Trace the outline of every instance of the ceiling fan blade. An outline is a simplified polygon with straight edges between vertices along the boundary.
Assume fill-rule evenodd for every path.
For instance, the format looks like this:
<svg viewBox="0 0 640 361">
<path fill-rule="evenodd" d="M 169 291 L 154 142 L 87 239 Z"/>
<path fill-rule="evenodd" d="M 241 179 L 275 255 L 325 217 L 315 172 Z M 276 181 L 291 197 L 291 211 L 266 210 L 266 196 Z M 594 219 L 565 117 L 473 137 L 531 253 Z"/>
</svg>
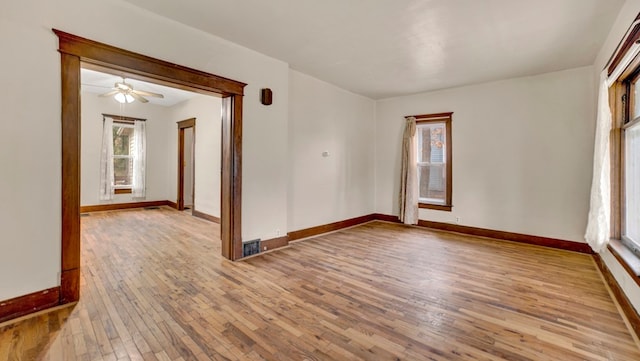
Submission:
<svg viewBox="0 0 640 361">
<path fill-rule="evenodd" d="M 160 98 L 164 98 L 163 94 L 156 93 L 139 90 L 134 90 L 131 92 L 135 93 L 139 94 L 138 95 L 154 97 Z"/>
<path fill-rule="evenodd" d="M 98 95 L 101 97 L 109 97 L 114 95 L 120 92 L 118 91 L 120 90 L 114 90 L 112 91 Z"/>
<path fill-rule="evenodd" d="M 149 101 L 143 97 L 135 92 L 134 93 L 133 91 L 129 93 L 132 97 L 142 103 L 146 103 Z"/>
</svg>

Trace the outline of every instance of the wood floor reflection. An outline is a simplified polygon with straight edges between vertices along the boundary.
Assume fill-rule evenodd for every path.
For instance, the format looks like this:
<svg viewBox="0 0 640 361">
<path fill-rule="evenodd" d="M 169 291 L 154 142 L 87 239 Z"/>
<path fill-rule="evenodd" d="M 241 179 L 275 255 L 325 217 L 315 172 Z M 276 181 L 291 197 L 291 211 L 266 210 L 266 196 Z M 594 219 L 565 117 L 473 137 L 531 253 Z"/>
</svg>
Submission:
<svg viewBox="0 0 640 361">
<path fill-rule="evenodd" d="M 165 207 L 158 209 L 95 213 L 82 218 L 82 300 L 75 305 L 0 328 L 0 360 L 360 360 L 640 360 L 640 351 L 622 320 L 590 256 L 528 245 L 484 239 L 376 222 L 292 244 L 286 249 L 233 263 L 220 258 L 219 225 Z"/>
</svg>

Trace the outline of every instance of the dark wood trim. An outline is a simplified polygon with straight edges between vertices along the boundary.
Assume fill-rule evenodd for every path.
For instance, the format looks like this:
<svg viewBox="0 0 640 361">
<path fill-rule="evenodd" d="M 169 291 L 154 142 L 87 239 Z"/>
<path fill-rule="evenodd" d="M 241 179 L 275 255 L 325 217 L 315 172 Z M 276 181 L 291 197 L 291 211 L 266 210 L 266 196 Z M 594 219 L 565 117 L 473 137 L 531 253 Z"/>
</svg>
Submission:
<svg viewBox="0 0 640 361">
<path fill-rule="evenodd" d="M 16 318 L 45 309 L 53 307 L 59 304 L 60 296 L 60 287 L 54 287 L 46 290 L 36 292 L 4 301 L 0 301 L 0 323 Z"/>
<path fill-rule="evenodd" d="M 178 130 L 178 168 L 177 172 L 178 176 L 177 183 L 177 210 L 185 210 L 184 199 L 184 179 L 185 157 L 185 129 L 189 128 L 193 128 L 193 142 L 195 147 L 196 118 L 190 118 L 185 120 L 177 122 Z M 195 169 L 195 162 L 193 159 L 193 165 Z"/>
<path fill-rule="evenodd" d="M 630 324 L 633 330 L 638 337 L 640 337 L 640 316 L 631 303 L 603 260 L 599 254 L 594 254 L 594 260 L 608 285 Z"/>
<path fill-rule="evenodd" d="M 451 118 L 453 112 L 442 112 L 444 113 L 423 114 L 419 115 L 415 115 L 405 116 L 405 118 L 414 117 L 416 120 L 416 122 L 427 120 L 431 119 L 432 120 Z"/>
<path fill-rule="evenodd" d="M 80 159 L 81 152 L 80 109 L 80 58 L 69 54 L 61 53 L 61 126 L 62 130 L 61 149 L 62 154 L 61 165 L 61 254 L 61 274 L 80 268 Z M 60 292 L 68 296 L 79 295 L 78 282 L 74 282 L 62 284 Z M 65 297 L 64 302 L 76 302 L 79 298 Z"/>
<path fill-rule="evenodd" d="M 178 129 L 182 129 L 191 127 L 195 127 L 196 123 L 196 118 L 190 118 L 185 120 L 177 122 L 178 128 Z"/>
<path fill-rule="evenodd" d="M 130 194 L 132 193 L 132 189 L 130 188 L 114 188 L 114 194 Z"/>
<path fill-rule="evenodd" d="M 452 151 L 453 147 L 452 142 L 452 116 L 453 112 L 443 112 L 445 113 L 440 113 L 416 115 L 410 116 L 416 118 L 416 124 L 435 123 L 445 122 L 446 150 L 446 161 L 445 165 L 446 177 L 446 181 L 445 204 L 443 205 L 424 203 L 419 203 L 419 208 L 446 211 L 451 211 L 452 207 L 452 168 L 453 170 L 452 161 Z"/>
<path fill-rule="evenodd" d="M 173 86 L 179 86 L 183 89 L 190 90 L 199 90 L 216 93 L 224 96 L 237 95 L 243 95 L 243 91 L 246 84 L 240 82 L 161 60 L 125 50 L 84 38 L 55 29 L 53 30 L 60 40 L 59 51 L 64 54 L 72 55 L 88 63 L 117 70 L 123 71 L 129 74 L 136 75 L 142 80 L 163 80 Z"/>
<path fill-rule="evenodd" d="M 304 238 L 315 236 L 321 234 L 338 230 L 350 227 L 375 220 L 376 218 L 374 214 L 370 214 L 368 215 L 362 216 L 318 226 L 308 228 L 290 232 L 288 233 L 289 241 L 292 241 Z"/>
<path fill-rule="evenodd" d="M 378 220 L 388 222 L 397 223 L 401 223 L 398 216 L 382 214 L 380 213 L 374 213 L 373 216 L 375 220 Z"/>
<path fill-rule="evenodd" d="M 610 76 L 616 68 L 620 63 L 624 56 L 631 47 L 636 41 L 640 39 L 640 24 L 639 24 L 629 29 L 622 40 L 621 40 L 609 61 L 607 71 Z M 634 20 L 634 22 L 640 19 L 640 13 Z"/>
<path fill-rule="evenodd" d="M 538 236 L 502 231 L 445 223 L 422 220 L 418 220 L 418 226 L 440 230 L 455 232 L 469 235 L 478 236 L 511 241 L 547 247 L 577 252 L 589 254 L 593 254 L 593 252 L 588 244 Z"/>
<path fill-rule="evenodd" d="M 117 121 L 123 121 L 127 123 L 138 121 L 146 121 L 146 119 L 132 117 L 119 115 L 115 115 L 102 113 L 103 117 L 106 117 L 111 118 Z"/>
<path fill-rule="evenodd" d="M 263 251 L 271 250 L 287 246 L 289 243 L 289 237 L 287 236 L 284 236 L 280 237 L 267 240 L 264 240 L 260 242 L 260 250 Z"/>
<path fill-rule="evenodd" d="M 61 304 L 65 304 L 78 301 L 80 297 L 80 268 L 62 271 L 61 276 L 60 296 L 59 303 Z"/>
<path fill-rule="evenodd" d="M 228 149 L 231 156 L 227 162 L 223 164 L 223 183 L 228 186 L 222 189 L 221 197 L 230 204 L 225 215 L 223 206 L 222 225 L 228 224 L 226 233 L 221 234 L 223 256 L 233 260 L 242 257 L 241 213 L 242 97 L 246 84 L 212 74 L 153 58 L 67 33 L 53 28 L 58 38 L 58 48 L 61 58 L 61 130 L 62 138 L 61 154 L 61 275 L 67 275 L 68 280 L 62 283 L 60 293 L 66 297 L 60 297 L 60 302 L 70 302 L 77 301 L 79 296 L 80 242 L 80 139 L 80 67 L 101 68 L 115 71 L 124 76 L 206 94 L 221 96 L 233 105 L 223 117 L 223 125 L 229 126 L 229 136 L 222 141 L 223 152 Z M 233 253 L 223 251 L 234 249 Z M 72 281 L 68 277 L 78 277 Z M 71 286 L 75 289 L 64 289 Z"/>
<path fill-rule="evenodd" d="M 436 210 L 452 212 L 452 206 L 450 205 L 443 205 L 424 203 L 419 203 L 419 208 L 424 209 L 429 209 Z"/>
<path fill-rule="evenodd" d="M 148 201 L 142 202 L 120 203 L 93 205 L 84 206 L 80 207 L 82 213 L 94 212 L 107 211 L 127 209 L 139 208 L 150 207 L 169 206 L 171 202 L 164 200 L 159 201 Z"/>
<path fill-rule="evenodd" d="M 171 207 L 172 208 L 177 210 L 178 208 L 178 206 L 176 202 L 168 201 L 167 202 L 167 206 Z"/>
<path fill-rule="evenodd" d="M 241 216 L 241 203 L 242 150 L 242 96 L 235 96 L 222 99 L 222 145 L 221 160 L 222 168 L 221 191 L 221 218 L 222 254 L 233 261 L 242 257 Z"/>
<path fill-rule="evenodd" d="M 220 224 L 220 218 L 195 210 L 197 209 L 192 209 L 192 216 L 199 218 L 204 219 L 211 222 Z"/>
<path fill-rule="evenodd" d="M 481 228 L 445 223 L 428 221 L 424 220 L 419 220 L 418 226 L 428 228 L 471 235 L 530 244 L 588 254 L 594 253 L 588 245 L 589 244 L 544 237 Z M 376 220 L 398 223 L 401 223 L 397 216 L 377 213 L 373 215 Z"/>
</svg>

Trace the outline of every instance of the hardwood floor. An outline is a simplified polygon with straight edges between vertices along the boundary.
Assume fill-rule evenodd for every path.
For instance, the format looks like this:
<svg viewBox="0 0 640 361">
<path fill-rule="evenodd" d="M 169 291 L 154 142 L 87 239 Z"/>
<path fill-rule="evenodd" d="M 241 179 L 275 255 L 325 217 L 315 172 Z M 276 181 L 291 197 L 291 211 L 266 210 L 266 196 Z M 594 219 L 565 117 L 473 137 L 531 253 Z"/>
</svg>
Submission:
<svg viewBox="0 0 640 361">
<path fill-rule="evenodd" d="M 640 360 L 640 352 L 617 310 L 590 256 L 528 245 L 477 238 L 377 222 L 296 243 L 287 248 L 234 263 L 223 259 L 220 255 L 219 225 L 164 207 L 159 209 L 94 213 L 82 219 L 82 297 L 79 304 L 8 325 L 0 329 L 0 360 L 473 360 Z"/>
</svg>

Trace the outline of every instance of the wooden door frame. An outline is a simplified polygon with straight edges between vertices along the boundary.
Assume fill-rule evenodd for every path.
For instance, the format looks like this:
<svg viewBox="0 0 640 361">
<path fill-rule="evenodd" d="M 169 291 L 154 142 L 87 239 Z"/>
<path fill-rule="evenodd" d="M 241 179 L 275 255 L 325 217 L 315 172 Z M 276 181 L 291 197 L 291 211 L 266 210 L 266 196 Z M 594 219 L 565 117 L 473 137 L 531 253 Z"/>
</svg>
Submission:
<svg viewBox="0 0 640 361">
<path fill-rule="evenodd" d="M 81 66 L 99 66 L 115 70 L 129 77 L 210 95 L 222 96 L 222 163 L 221 194 L 221 225 L 222 255 L 228 259 L 235 260 L 242 257 L 241 219 L 242 127 L 243 92 L 246 84 L 104 44 L 58 30 L 53 29 L 59 40 L 58 50 L 61 55 L 61 128 L 62 132 L 61 161 L 61 264 L 60 304 L 79 301 L 80 267 L 80 192 L 81 126 L 80 73 Z"/>
<path fill-rule="evenodd" d="M 191 118 L 181 121 L 177 122 L 178 128 L 178 174 L 177 197 L 177 208 L 180 212 L 184 210 L 184 168 L 185 164 L 184 159 L 185 154 L 184 143 L 184 135 L 185 129 L 193 128 L 193 145 L 195 145 L 196 118 Z M 193 165 L 195 169 L 195 161 Z M 195 199 L 192 200 L 195 202 Z"/>
</svg>

